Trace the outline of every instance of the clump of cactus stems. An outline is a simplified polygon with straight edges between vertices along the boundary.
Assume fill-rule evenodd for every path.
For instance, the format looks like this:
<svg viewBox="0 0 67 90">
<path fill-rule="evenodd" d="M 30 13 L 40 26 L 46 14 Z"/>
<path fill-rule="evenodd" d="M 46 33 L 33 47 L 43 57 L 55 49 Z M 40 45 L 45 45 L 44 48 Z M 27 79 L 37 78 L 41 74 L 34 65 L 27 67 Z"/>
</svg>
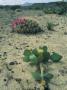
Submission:
<svg viewBox="0 0 67 90">
<path fill-rule="evenodd" d="M 12 22 L 12 32 L 22 33 L 29 34 L 35 34 L 39 32 L 43 31 L 37 22 L 33 20 L 23 18 L 19 18 L 15 20 Z"/>
<path fill-rule="evenodd" d="M 52 74 L 48 72 L 48 67 L 47 67 L 49 60 L 50 60 L 55 63 L 59 62 L 61 60 L 62 56 L 55 52 L 49 53 L 48 50 L 47 46 L 43 46 L 43 47 L 36 48 L 31 50 L 27 49 L 25 50 L 23 54 L 24 54 L 24 58 L 23 56 L 24 59 L 22 59 L 26 62 L 29 62 L 30 65 L 35 66 L 36 66 L 36 71 L 31 73 L 33 74 L 32 75 L 37 82 L 40 83 L 41 86 L 39 87 L 43 89 L 39 89 L 41 90 L 45 90 L 46 87 L 48 83 L 49 83 L 53 76 Z"/>
<path fill-rule="evenodd" d="M 51 22 L 47 22 L 47 29 L 50 31 L 54 31 L 54 24 Z"/>
</svg>

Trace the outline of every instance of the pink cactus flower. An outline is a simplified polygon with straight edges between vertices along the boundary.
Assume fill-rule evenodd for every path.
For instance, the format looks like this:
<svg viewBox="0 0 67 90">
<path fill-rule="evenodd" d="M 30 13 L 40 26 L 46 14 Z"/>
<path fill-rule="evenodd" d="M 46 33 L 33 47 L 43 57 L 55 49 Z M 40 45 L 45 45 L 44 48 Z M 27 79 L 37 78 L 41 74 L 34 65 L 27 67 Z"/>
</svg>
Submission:
<svg viewBox="0 0 67 90">
<path fill-rule="evenodd" d="M 22 18 L 24 19 L 18 18 L 12 22 L 12 28 L 15 29 L 17 25 L 24 24 L 26 23 L 26 19 Z"/>
</svg>

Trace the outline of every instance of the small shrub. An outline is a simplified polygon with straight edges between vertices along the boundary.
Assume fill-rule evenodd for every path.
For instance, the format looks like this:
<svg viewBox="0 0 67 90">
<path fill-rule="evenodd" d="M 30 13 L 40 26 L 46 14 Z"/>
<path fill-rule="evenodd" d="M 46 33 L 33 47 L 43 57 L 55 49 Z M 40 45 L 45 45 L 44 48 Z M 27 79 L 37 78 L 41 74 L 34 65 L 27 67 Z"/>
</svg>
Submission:
<svg viewBox="0 0 67 90">
<path fill-rule="evenodd" d="M 14 10 L 17 12 L 21 12 L 23 10 L 19 9 Z"/>
<path fill-rule="evenodd" d="M 47 29 L 51 31 L 55 30 L 53 29 L 54 25 L 54 24 L 50 22 L 48 22 L 47 25 Z"/>
<path fill-rule="evenodd" d="M 54 12 L 59 15 L 63 15 L 65 11 L 63 7 L 58 8 L 60 7 L 56 7 L 55 11 Z"/>
<path fill-rule="evenodd" d="M 35 21 L 23 18 L 24 19 L 17 19 L 12 22 L 12 30 L 13 32 L 22 33 L 26 33 L 27 35 L 27 33 L 31 34 L 35 34 L 42 31 L 42 30 L 38 23 Z"/>
<path fill-rule="evenodd" d="M 44 13 L 49 14 L 53 14 L 54 12 L 54 8 L 44 8 L 43 11 Z"/>
<path fill-rule="evenodd" d="M 53 7 L 44 8 L 43 11 L 44 13 L 49 14 L 54 14 L 63 15 L 66 11 L 66 7 L 65 6 L 60 4 L 60 5 Z"/>
</svg>

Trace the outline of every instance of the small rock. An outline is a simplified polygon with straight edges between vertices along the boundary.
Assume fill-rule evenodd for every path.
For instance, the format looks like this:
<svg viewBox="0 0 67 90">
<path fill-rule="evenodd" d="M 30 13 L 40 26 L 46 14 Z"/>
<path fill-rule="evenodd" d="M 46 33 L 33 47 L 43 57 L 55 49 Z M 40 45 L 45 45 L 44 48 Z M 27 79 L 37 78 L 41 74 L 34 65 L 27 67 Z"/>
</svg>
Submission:
<svg viewBox="0 0 67 90">
<path fill-rule="evenodd" d="M 0 68 L 0 74 L 2 70 Z"/>
<path fill-rule="evenodd" d="M 60 73 L 63 77 L 64 75 L 64 70 L 59 70 Z"/>
<path fill-rule="evenodd" d="M 21 82 L 21 78 L 15 78 L 15 79 L 19 84 Z"/>
<path fill-rule="evenodd" d="M 14 73 L 14 71 L 11 71 L 11 73 Z"/>
<path fill-rule="evenodd" d="M 16 47 L 14 48 L 18 49 L 20 48 Z"/>
<path fill-rule="evenodd" d="M 5 83 L 7 80 L 8 79 L 4 79 Z"/>
<path fill-rule="evenodd" d="M 67 75 L 67 69 L 62 69 L 60 70 L 59 71 L 62 76 L 64 76 L 66 73 Z"/>
<path fill-rule="evenodd" d="M 22 72 L 26 72 L 23 70 L 22 68 Z"/>
<path fill-rule="evenodd" d="M 12 46 L 12 44 L 10 43 L 7 45 Z"/>
<path fill-rule="evenodd" d="M 67 32 L 64 32 L 64 35 L 67 35 Z"/>
<path fill-rule="evenodd" d="M 16 61 L 12 61 L 14 62 L 10 62 L 9 65 L 14 65 L 19 63 Z"/>
<path fill-rule="evenodd" d="M 4 51 L 3 56 L 6 56 L 7 54 L 7 52 L 5 52 Z"/>
<path fill-rule="evenodd" d="M 23 45 L 25 45 L 29 44 L 25 42 L 23 43 L 21 44 Z"/>
<path fill-rule="evenodd" d="M 0 53 L 0 59 L 2 55 Z"/>
<path fill-rule="evenodd" d="M 20 62 L 17 64 L 22 64 Z"/>
<path fill-rule="evenodd" d="M 9 65 L 15 65 L 15 62 L 10 62 Z"/>
<path fill-rule="evenodd" d="M 9 69 L 9 71 L 12 71 L 12 69 Z"/>
<path fill-rule="evenodd" d="M 29 45 L 26 45 L 26 47 L 29 47 Z"/>
</svg>

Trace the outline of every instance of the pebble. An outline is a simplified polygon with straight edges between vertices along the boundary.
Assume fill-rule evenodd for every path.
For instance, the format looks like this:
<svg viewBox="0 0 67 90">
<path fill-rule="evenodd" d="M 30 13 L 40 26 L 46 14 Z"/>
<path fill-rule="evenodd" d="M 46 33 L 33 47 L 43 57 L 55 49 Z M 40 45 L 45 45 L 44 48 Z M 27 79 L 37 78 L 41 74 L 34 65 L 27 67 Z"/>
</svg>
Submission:
<svg viewBox="0 0 67 90">
<path fill-rule="evenodd" d="M 62 69 L 60 70 L 59 71 L 62 76 L 64 76 L 66 73 L 67 75 L 67 69 Z"/>
<path fill-rule="evenodd" d="M 10 62 L 9 65 L 15 65 L 16 64 L 17 66 L 18 62 L 16 61 L 12 61 L 14 62 Z"/>
<path fill-rule="evenodd" d="M 64 35 L 67 35 L 67 32 L 64 32 Z"/>
<path fill-rule="evenodd" d="M 3 56 L 6 56 L 7 54 L 7 52 L 5 52 L 4 51 Z"/>
<path fill-rule="evenodd" d="M 0 74 L 2 70 L 0 68 Z"/>
<path fill-rule="evenodd" d="M 11 73 L 14 73 L 14 71 L 11 71 Z"/>
<path fill-rule="evenodd" d="M 10 43 L 7 45 L 12 46 L 12 43 Z"/>
<path fill-rule="evenodd" d="M 15 78 L 15 79 L 19 84 L 21 82 L 21 78 Z"/>
<path fill-rule="evenodd" d="M 22 68 L 22 72 L 26 72 L 23 70 Z"/>
<path fill-rule="evenodd" d="M 4 79 L 5 83 L 7 80 L 8 79 Z"/>
</svg>

